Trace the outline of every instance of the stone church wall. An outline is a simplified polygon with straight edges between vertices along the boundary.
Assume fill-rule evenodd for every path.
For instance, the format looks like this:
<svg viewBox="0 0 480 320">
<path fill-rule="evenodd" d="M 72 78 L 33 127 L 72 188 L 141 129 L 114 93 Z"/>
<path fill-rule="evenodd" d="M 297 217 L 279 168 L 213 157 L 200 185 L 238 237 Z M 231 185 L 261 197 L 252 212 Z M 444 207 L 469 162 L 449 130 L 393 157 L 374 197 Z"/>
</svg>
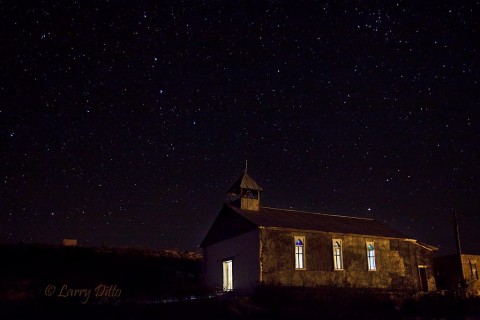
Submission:
<svg viewBox="0 0 480 320">
<path fill-rule="evenodd" d="M 285 230 L 273 228 L 262 228 L 260 236 L 261 281 L 266 284 L 275 285 L 298 286 L 331 286 L 386 289 L 385 290 L 419 291 L 422 289 L 419 266 L 426 269 L 426 282 L 429 290 L 435 290 L 435 282 L 432 271 L 432 251 L 425 248 L 408 240 L 332 233 Z M 295 247 L 294 236 L 305 236 L 305 270 L 295 270 Z M 343 270 L 334 270 L 333 258 L 332 239 L 342 239 Z M 376 271 L 369 271 L 367 264 L 366 241 L 373 241 L 375 245 Z"/>
</svg>

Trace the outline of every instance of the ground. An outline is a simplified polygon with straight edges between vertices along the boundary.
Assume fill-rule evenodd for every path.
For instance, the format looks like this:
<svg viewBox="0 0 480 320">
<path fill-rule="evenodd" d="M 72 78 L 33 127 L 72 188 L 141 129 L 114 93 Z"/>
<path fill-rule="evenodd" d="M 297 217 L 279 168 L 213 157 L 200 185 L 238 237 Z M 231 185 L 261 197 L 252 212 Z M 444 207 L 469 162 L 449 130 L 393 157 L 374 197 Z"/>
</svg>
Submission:
<svg viewBox="0 0 480 320">
<path fill-rule="evenodd" d="M 245 295 L 238 293 L 220 294 L 210 291 L 203 286 L 201 267 L 201 255 L 191 252 L 104 248 L 73 248 L 27 245 L 0 245 L 2 257 L 0 280 L 0 308 L 3 319 L 190 319 L 194 318 L 223 319 L 422 319 L 480 319 L 480 299 L 460 299 L 448 292 L 416 295 L 332 288 L 284 288 L 264 286 L 258 287 L 253 294 Z"/>
</svg>

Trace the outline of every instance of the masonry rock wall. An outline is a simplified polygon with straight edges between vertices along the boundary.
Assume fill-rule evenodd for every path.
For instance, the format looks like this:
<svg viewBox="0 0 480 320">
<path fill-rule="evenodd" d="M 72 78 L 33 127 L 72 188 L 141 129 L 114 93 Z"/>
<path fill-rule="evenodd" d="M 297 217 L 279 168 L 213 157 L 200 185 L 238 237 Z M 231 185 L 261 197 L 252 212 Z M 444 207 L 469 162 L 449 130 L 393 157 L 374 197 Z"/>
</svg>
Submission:
<svg viewBox="0 0 480 320">
<path fill-rule="evenodd" d="M 371 288 L 390 290 L 417 291 L 421 290 L 419 266 L 426 267 L 428 290 L 435 290 L 435 282 L 432 271 L 432 252 L 425 248 L 409 240 L 318 232 L 297 231 L 262 228 L 260 237 L 261 281 L 265 284 L 295 286 L 329 286 Z M 305 270 L 295 270 L 295 249 L 294 236 L 305 236 Z M 333 260 L 332 239 L 342 239 L 343 270 L 334 270 Z M 368 271 L 366 248 L 366 241 L 371 241 L 375 242 L 376 266 L 376 271 Z"/>
</svg>

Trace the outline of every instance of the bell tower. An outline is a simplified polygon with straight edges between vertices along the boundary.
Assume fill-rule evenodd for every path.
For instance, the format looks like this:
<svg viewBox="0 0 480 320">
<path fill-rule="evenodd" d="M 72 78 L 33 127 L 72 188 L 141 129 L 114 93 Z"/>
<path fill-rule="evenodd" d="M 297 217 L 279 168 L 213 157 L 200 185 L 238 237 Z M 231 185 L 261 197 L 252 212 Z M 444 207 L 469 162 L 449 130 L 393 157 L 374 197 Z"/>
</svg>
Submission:
<svg viewBox="0 0 480 320">
<path fill-rule="evenodd" d="M 247 173 L 248 165 L 247 161 L 246 161 L 244 170 L 241 175 L 237 180 L 230 188 L 227 193 L 227 198 L 226 202 L 233 205 L 238 207 L 243 210 L 258 211 L 260 210 L 260 195 L 263 190 L 261 186 L 256 183 Z"/>
</svg>

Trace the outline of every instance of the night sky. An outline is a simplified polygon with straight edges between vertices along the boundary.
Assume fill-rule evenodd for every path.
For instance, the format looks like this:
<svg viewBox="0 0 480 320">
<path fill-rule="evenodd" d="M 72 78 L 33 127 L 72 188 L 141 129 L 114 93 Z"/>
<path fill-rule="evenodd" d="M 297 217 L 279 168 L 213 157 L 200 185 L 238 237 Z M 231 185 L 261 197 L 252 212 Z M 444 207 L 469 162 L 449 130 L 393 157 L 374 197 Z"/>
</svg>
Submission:
<svg viewBox="0 0 480 320">
<path fill-rule="evenodd" d="M 463 246 L 480 246 L 480 204 L 479 1 L 331 1 L 315 2 L 281 1 L 258 2 L 234 1 L 0 1 L 0 151 L 1 161 L 0 216 L 0 242 L 59 244 L 63 238 L 76 238 L 82 246 L 127 246 L 158 249 L 165 248 L 196 249 L 221 208 L 228 188 L 240 175 L 248 158 L 248 172 L 264 189 L 261 205 L 275 207 L 374 218 L 412 237 L 441 247 L 443 254 L 453 250 L 452 208 L 459 212 Z"/>
</svg>

